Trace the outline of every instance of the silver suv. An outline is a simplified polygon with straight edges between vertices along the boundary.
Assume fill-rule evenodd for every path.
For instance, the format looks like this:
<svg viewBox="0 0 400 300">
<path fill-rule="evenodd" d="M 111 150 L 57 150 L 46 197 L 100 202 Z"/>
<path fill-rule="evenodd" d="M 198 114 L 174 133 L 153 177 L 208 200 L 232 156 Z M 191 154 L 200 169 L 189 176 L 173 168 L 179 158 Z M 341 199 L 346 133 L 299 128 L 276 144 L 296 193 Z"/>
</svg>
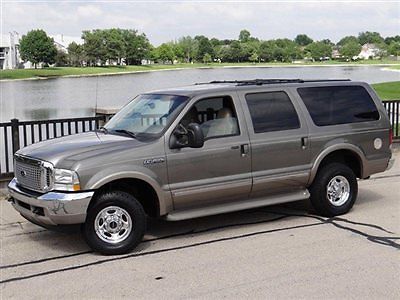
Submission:
<svg viewBox="0 0 400 300">
<path fill-rule="evenodd" d="M 351 209 L 357 197 L 357 178 L 364 179 L 375 173 L 385 171 L 391 164 L 391 136 L 389 120 L 380 100 L 368 84 L 346 80 L 302 80 L 267 79 L 240 81 L 217 81 L 139 95 L 124 107 L 103 127 L 96 131 L 45 141 L 26 147 L 15 154 L 15 178 L 8 184 L 12 205 L 26 218 L 34 223 L 47 227 L 65 224 L 81 224 L 85 240 L 93 250 L 106 254 L 120 254 L 132 250 L 142 239 L 146 229 L 146 217 L 160 217 L 173 221 L 188 219 L 310 198 L 315 209 L 319 214 L 330 217 L 346 213 Z"/>
</svg>

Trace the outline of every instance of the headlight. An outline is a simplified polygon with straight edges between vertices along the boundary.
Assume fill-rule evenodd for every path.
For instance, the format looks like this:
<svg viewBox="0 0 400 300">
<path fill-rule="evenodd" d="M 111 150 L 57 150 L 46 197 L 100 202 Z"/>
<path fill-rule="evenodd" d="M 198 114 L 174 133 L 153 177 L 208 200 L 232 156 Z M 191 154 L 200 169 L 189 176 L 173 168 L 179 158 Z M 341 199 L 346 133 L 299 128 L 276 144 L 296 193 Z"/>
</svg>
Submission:
<svg viewBox="0 0 400 300">
<path fill-rule="evenodd" d="M 63 169 L 58 169 L 56 168 L 53 170 L 54 174 L 54 190 L 73 191 L 79 191 L 80 189 L 80 184 L 78 174 L 74 171 Z"/>
</svg>

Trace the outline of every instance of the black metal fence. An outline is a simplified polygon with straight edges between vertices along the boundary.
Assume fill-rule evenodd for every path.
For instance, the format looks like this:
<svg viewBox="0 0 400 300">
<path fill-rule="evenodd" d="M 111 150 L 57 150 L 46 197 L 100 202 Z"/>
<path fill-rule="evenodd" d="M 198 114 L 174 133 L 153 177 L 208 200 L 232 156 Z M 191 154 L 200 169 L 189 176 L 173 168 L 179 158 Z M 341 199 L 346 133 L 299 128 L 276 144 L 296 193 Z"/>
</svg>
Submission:
<svg viewBox="0 0 400 300">
<path fill-rule="evenodd" d="M 21 121 L 14 119 L 6 123 L 0 123 L 0 179 L 11 177 L 13 172 L 13 154 L 22 147 L 41 141 L 58 137 L 84 132 L 91 131 L 99 128 L 103 122 L 105 122 L 107 117 L 103 115 L 102 116 L 79 118 L 32 121 Z M 400 124 L 399 120 L 400 110 L 400 100 L 382 101 L 388 113 L 392 128 L 394 139 L 400 139 Z"/>
<path fill-rule="evenodd" d="M 0 123 L 0 179 L 12 176 L 13 170 L 13 154 L 22 147 L 41 141 L 63 136 L 95 130 L 105 121 L 106 116 L 97 116 L 95 117 L 45 120 L 33 121 L 20 121 L 17 119 L 13 119 L 9 122 L 5 123 Z"/>
<path fill-rule="evenodd" d="M 400 124 L 399 120 L 400 110 L 400 100 L 392 100 L 390 101 L 382 101 L 384 106 L 387 110 L 391 125 L 394 139 L 400 139 Z"/>
</svg>

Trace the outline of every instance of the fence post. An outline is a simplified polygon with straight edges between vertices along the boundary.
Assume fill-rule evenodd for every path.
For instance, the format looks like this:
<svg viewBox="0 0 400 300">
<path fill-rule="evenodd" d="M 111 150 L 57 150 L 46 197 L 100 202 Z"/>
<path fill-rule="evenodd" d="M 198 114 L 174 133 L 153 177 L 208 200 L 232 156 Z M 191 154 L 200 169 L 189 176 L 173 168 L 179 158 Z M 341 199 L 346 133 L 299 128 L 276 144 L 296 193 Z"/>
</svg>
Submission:
<svg viewBox="0 0 400 300">
<path fill-rule="evenodd" d="M 20 149 L 19 129 L 19 120 L 15 118 L 13 119 L 11 119 L 11 123 L 12 141 L 12 147 L 13 153 L 14 153 Z"/>
</svg>

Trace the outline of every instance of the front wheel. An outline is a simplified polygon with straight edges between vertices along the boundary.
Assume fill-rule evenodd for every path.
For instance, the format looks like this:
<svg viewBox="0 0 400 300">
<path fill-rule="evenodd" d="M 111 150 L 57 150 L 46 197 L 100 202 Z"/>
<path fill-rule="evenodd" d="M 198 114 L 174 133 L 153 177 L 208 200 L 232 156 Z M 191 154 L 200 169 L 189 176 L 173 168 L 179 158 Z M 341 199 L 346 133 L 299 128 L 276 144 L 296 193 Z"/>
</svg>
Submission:
<svg viewBox="0 0 400 300">
<path fill-rule="evenodd" d="M 331 217 L 347 213 L 353 206 L 357 197 L 358 189 L 357 179 L 353 171 L 345 165 L 340 163 L 331 163 L 324 166 L 319 170 L 313 183 L 310 189 L 311 197 L 311 203 L 318 213 L 324 216 Z"/>
<path fill-rule="evenodd" d="M 87 243 L 93 250 L 107 255 L 122 254 L 128 252 L 137 246 L 141 241 L 145 232 L 146 224 L 146 216 L 142 206 L 133 196 L 128 193 L 120 191 L 110 191 L 99 196 L 93 206 L 89 208 L 87 219 L 83 227 L 83 234 Z"/>
</svg>

